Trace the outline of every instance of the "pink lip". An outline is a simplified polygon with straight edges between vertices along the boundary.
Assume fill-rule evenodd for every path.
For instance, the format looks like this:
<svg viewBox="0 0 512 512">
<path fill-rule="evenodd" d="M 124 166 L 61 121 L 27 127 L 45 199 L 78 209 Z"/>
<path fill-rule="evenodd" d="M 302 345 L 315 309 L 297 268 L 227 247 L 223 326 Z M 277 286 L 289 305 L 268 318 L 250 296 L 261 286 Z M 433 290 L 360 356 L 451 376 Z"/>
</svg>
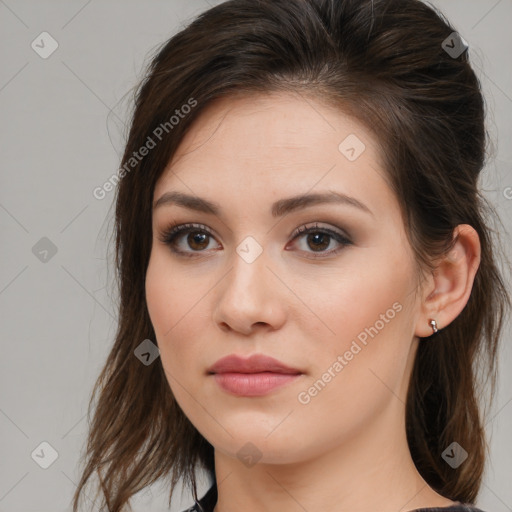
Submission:
<svg viewBox="0 0 512 512">
<path fill-rule="evenodd" d="M 239 396 L 260 396 L 297 378 L 303 373 L 300 370 L 290 367 L 279 361 L 268 356 L 257 354 L 253 355 L 248 358 L 243 358 L 233 354 L 219 360 L 207 370 L 211 374 L 215 374 L 214 379 L 224 390 Z"/>
<path fill-rule="evenodd" d="M 208 373 L 225 373 L 229 372 L 244 373 L 252 373 L 267 372 L 291 374 L 298 374 L 303 373 L 299 370 L 288 366 L 274 358 L 261 354 L 254 354 L 248 358 L 244 358 L 233 354 L 220 359 L 208 369 Z"/>
<path fill-rule="evenodd" d="M 259 373 L 226 373 L 214 374 L 215 381 L 226 391 L 239 396 L 261 396 L 266 394 L 272 390 L 285 384 L 299 377 L 301 374 L 289 374 L 265 372 Z"/>
</svg>

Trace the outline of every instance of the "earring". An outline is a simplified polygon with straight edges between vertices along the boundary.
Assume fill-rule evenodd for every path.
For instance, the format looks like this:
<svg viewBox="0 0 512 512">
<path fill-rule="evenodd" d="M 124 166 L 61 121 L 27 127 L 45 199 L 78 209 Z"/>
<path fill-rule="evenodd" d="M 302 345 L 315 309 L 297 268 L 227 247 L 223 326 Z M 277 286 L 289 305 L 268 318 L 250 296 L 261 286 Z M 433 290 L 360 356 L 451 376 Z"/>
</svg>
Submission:
<svg viewBox="0 0 512 512">
<path fill-rule="evenodd" d="M 429 322 L 430 326 L 432 327 L 433 333 L 437 333 L 438 331 L 437 324 L 436 320 L 432 319 Z"/>
</svg>

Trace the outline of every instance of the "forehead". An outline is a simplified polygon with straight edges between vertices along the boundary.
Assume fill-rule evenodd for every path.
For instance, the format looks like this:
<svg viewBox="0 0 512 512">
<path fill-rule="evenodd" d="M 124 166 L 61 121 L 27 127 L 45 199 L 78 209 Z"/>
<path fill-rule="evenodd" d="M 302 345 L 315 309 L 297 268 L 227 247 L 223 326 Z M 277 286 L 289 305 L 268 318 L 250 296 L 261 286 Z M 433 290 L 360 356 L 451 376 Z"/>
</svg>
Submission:
<svg viewBox="0 0 512 512">
<path fill-rule="evenodd" d="M 380 157 L 380 149 L 373 134 L 354 118 L 316 98 L 306 97 L 300 93 L 273 93 L 222 98 L 213 102 L 204 109 L 189 129 L 155 187 L 155 197 L 170 188 L 203 195 L 209 190 L 237 193 L 242 189 L 251 191 L 255 196 L 303 194 L 314 187 L 321 189 L 335 188 L 342 184 L 344 193 L 356 193 L 362 184 L 368 188 L 371 181 L 380 181 L 380 187 L 386 185 Z"/>
<path fill-rule="evenodd" d="M 214 148 L 217 153 L 224 151 L 239 152 L 245 148 L 248 151 L 257 148 L 262 150 L 261 157 L 272 154 L 275 149 L 284 150 L 288 149 L 306 152 L 328 150 L 337 156 L 339 150 L 338 145 L 346 136 L 353 134 L 373 150 L 377 159 L 379 151 L 374 136 L 356 119 L 329 105 L 319 98 L 291 92 L 272 92 L 264 94 L 230 96 L 215 100 L 203 110 L 181 142 L 172 160 L 172 164 L 192 151 L 200 153 Z M 235 142 L 243 142 L 243 147 L 235 146 Z"/>
</svg>

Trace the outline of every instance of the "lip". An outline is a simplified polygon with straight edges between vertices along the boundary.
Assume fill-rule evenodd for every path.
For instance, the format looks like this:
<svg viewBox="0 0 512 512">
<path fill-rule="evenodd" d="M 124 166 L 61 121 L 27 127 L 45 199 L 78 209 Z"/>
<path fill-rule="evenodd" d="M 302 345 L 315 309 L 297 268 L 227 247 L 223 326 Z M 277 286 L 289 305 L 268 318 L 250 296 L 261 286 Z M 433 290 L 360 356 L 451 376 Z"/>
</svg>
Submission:
<svg viewBox="0 0 512 512">
<path fill-rule="evenodd" d="M 271 357 L 260 354 L 255 354 L 248 358 L 244 358 L 236 355 L 230 355 L 219 360 L 212 366 L 208 370 L 218 385 L 225 391 L 237 396 L 262 396 L 298 378 L 302 373 L 299 369 L 290 367 Z"/>
<path fill-rule="evenodd" d="M 301 370 L 290 367 L 278 360 L 262 354 L 255 354 L 247 358 L 233 354 L 220 359 L 208 369 L 208 372 L 217 374 L 228 373 L 254 373 L 269 372 L 283 374 L 302 374 Z"/>
</svg>

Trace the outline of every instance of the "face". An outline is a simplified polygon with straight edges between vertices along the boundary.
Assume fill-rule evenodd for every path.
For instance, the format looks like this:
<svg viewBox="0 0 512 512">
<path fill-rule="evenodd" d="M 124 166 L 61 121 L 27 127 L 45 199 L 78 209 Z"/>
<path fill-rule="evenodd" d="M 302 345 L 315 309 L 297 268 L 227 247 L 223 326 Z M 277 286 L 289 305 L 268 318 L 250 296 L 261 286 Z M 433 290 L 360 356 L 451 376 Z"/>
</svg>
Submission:
<svg viewBox="0 0 512 512">
<path fill-rule="evenodd" d="M 328 452 L 383 418 L 390 405 L 398 411 L 403 405 L 417 342 L 413 332 L 420 311 L 416 291 L 416 268 L 397 202 L 386 181 L 376 139 L 362 124 L 324 103 L 291 94 L 275 93 L 268 95 L 222 99 L 209 106 L 191 128 L 155 187 L 154 204 L 167 193 L 179 193 L 209 201 L 209 206 L 196 201 L 162 200 L 153 210 L 153 244 L 146 280 L 147 304 L 168 383 L 183 412 L 215 449 L 234 457 L 251 443 L 257 447 L 261 462 L 280 463 L 299 462 L 320 453 Z M 233 353 L 244 358 L 260 353 L 272 357 L 296 370 L 296 375 L 223 376 L 239 390 L 223 388 L 220 377 L 207 371 L 218 360 Z M 328 195 L 329 200 L 286 201 L 293 196 Z M 258 387 L 261 383 L 278 382 L 274 388 Z M 402 423 L 398 413 L 388 428 Z M 172 226 L 185 230 L 168 233 Z"/>
</svg>

